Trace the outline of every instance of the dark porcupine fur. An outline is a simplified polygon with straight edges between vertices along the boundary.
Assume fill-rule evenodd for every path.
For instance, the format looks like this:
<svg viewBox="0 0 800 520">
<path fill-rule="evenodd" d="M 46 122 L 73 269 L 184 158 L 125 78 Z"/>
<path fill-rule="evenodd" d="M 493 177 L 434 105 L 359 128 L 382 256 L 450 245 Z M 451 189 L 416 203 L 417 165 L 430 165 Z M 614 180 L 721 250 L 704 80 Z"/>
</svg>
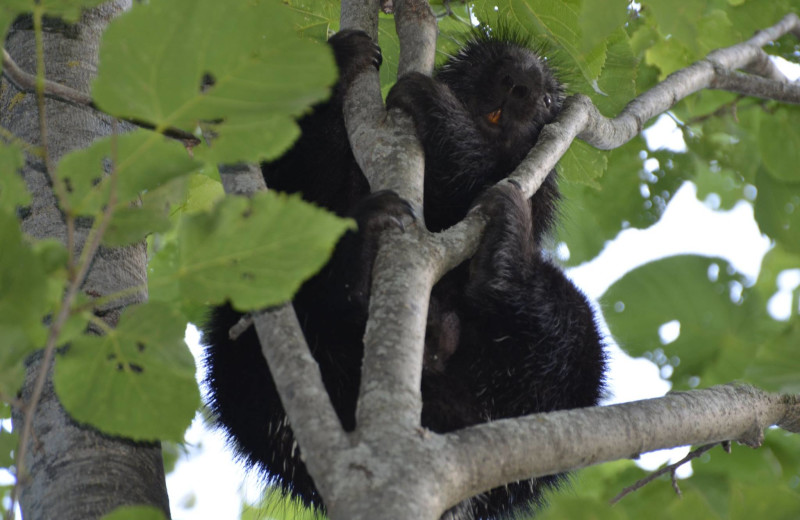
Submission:
<svg viewBox="0 0 800 520">
<path fill-rule="evenodd" d="M 429 230 L 440 231 L 461 220 L 478 200 L 491 217 L 475 257 L 452 271 L 436 284 L 431 295 L 422 383 L 423 401 L 422 424 L 433 432 L 448 432 L 478 423 L 533 413 L 596 405 L 602 391 L 605 357 L 591 307 L 580 291 L 542 253 L 542 242 L 552 225 L 558 195 L 555 169 L 530 201 L 513 185 L 484 194 L 487 188 L 510 174 L 536 142 L 541 128 L 559 113 L 564 90 L 541 57 L 520 38 L 477 33 L 460 52 L 437 70 L 434 79 L 414 72 L 400 78 L 387 97 L 387 108 L 401 108 L 412 116 L 425 153 L 424 219 Z M 369 193 L 368 186 L 350 151 L 342 115 L 342 95 L 356 74 L 380 63 L 379 50 L 363 32 L 343 31 L 330 39 L 341 75 L 332 97 L 300 121 L 303 135 L 286 155 L 262 168 L 268 185 L 274 189 L 302 193 L 305 199 L 357 220 L 360 232 L 344 235 L 328 265 L 302 287 L 292 302 L 344 429 L 353 430 L 372 264 L 379 231 L 412 210 L 392 192 Z M 208 401 L 218 424 L 226 431 L 239 458 L 268 473 L 281 490 L 316 508 L 324 507 L 304 465 L 252 327 L 233 342 L 227 332 L 242 315 L 227 305 L 214 309 L 205 330 Z M 543 490 L 559 483 L 563 475 L 515 482 L 461 502 L 442 516 L 449 519 L 505 518 L 540 506 Z"/>
</svg>

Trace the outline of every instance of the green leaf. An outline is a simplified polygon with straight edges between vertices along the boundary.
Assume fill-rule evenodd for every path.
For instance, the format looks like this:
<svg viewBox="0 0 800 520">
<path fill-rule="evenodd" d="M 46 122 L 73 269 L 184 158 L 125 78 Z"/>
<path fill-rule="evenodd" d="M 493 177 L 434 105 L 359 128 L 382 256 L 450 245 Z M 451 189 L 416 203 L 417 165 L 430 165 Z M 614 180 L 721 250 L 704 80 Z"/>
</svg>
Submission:
<svg viewBox="0 0 800 520">
<path fill-rule="evenodd" d="M 241 162 L 257 162 L 274 160 L 289 148 L 300 135 L 300 130 L 298 126 L 293 124 L 288 124 L 284 116 L 265 115 L 262 119 L 255 121 L 233 121 L 220 125 L 210 125 L 218 136 L 211 147 L 198 147 L 196 156 L 212 164 L 231 164 Z"/>
<path fill-rule="evenodd" d="M 762 260 L 761 267 L 756 283 L 753 288 L 758 291 L 765 300 L 773 296 L 779 289 L 778 282 L 778 277 L 783 271 L 797 269 L 800 264 L 800 254 L 790 252 L 783 248 L 780 244 L 775 244 L 766 254 Z"/>
<path fill-rule="evenodd" d="M 0 468 L 6 468 L 12 466 L 14 463 L 14 456 L 17 449 L 19 440 L 17 432 L 11 432 L 1 427 L 0 428 Z"/>
<path fill-rule="evenodd" d="M 382 94 L 384 98 L 397 80 L 397 72 L 399 63 L 400 45 L 395 25 L 393 18 L 387 18 L 382 15 L 379 19 L 378 33 L 382 56 L 382 63 L 379 72 Z M 438 39 L 437 40 L 437 60 L 442 56 Z"/>
<path fill-rule="evenodd" d="M 754 209 L 755 217 L 761 231 L 779 243 L 788 251 L 794 253 L 800 253 L 800 182 L 779 182 L 762 167 L 756 175 L 755 185 L 757 189 L 757 196 Z"/>
<path fill-rule="evenodd" d="M 124 207 L 115 211 L 110 224 L 102 239 L 103 245 L 110 247 L 118 247 L 134 243 L 142 240 L 149 234 L 155 232 L 164 232 L 170 229 L 171 225 L 168 208 L 162 208 L 149 206 L 143 207 Z"/>
<path fill-rule="evenodd" d="M 296 30 L 305 37 L 315 39 L 321 42 L 326 41 L 332 32 L 338 29 L 340 17 L 340 1 L 336 0 L 288 0 L 284 2 L 291 7 L 292 20 Z"/>
<path fill-rule="evenodd" d="M 768 430 L 764 444 L 759 449 L 754 450 L 734 444 L 732 454 L 726 454 L 719 446 L 690 462 L 694 474 L 689 478 L 676 480 L 682 495 L 676 495 L 668 475 L 664 475 L 627 495 L 617 504 L 610 506 L 608 501 L 622 490 L 647 476 L 647 472 L 635 467 L 632 461 L 617 461 L 579 470 L 571 480 L 572 492 L 558 492 L 547 495 L 548 507 L 536 513 L 536 520 L 637 520 L 643 518 L 654 520 L 723 520 L 735 518 L 774 518 L 795 519 L 800 511 L 800 501 L 795 484 L 798 472 L 798 453 L 796 436 L 777 430 Z M 780 506 L 768 512 L 760 511 L 773 500 Z M 751 488 L 759 490 L 743 500 L 742 491 Z M 738 513 L 743 507 L 748 515 Z"/>
<path fill-rule="evenodd" d="M 776 23 L 789 12 L 797 12 L 799 6 L 796 0 L 773 0 L 766 2 L 755 0 L 748 0 L 726 10 L 727 14 L 733 24 L 731 35 L 736 41 L 743 41 L 750 38 L 755 31 L 763 29 Z M 770 45 L 764 50 L 771 51 Z"/>
<path fill-rule="evenodd" d="M 187 198 L 183 207 L 183 211 L 190 213 L 202 211 L 210 211 L 225 195 L 222 185 L 217 174 L 215 180 L 205 175 L 194 175 L 189 178 L 189 189 Z"/>
<path fill-rule="evenodd" d="M 7 399 L 12 399 L 21 387 L 25 377 L 25 370 L 24 361 L 35 349 L 38 345 L 32 343 L 22 327 L 6 323 L 0 323 L 0 342 L 4 347 L 0 352 L 0 398 Z"/>
<path fill-rule="evenodd" d="M 0 208 L 11 210 L 18 206 L 26 206 L 30 204 L 31 198 L 24 181 L 19 171 L 25 162 L 21 150 L 13 146 L 0 143 Z"/>
<path fill-rule="evenodd" d="M 140 199 L 140 204 L 123 206 L 115 210 L 108 227 L 103 237 L 103 244 L 112 247 L 122 246 L 143 240 L 147 234 L 158 232 L 162 233 L 172 228 L 171 210 L 175 206 L 184 202 L 189 182 L 185 176 L 167 183 L 153 190 L 145 192 Z"/>
<path fill-rule="evenodd" d="M 242 510 L 240 516 L 240 520 L 260 520 L 266 517 L 274 516 L 276 511 L 280 511 L 280 516 L 281 520 L 325 520 L 326 516 L 320 511 L 304 506 L 299 499 L 293 499 L 280 493 L 276 488 L 270 488 L 266 492 L 261 500 L 256 504 L 243 504 Z"/>
<path fill-rule="evenodd" d="M 64 157 L 58 165 L 57 178 L 65 184 L 68 194 L 69 207 L 74 213 L 82 215 L 98 215 L 108 203 L 111 179 L 107 174 L 112 158 L 116 159 L 114 165 L 116 173 L 116 193 L 119 206 L 125 206 L 137 199 L 142 192 L 154 189 L 177 177 L 197 171 L 203 163 L 191 158 L 181 144 L 152 132 L 141 130 L 130 133 L 98 139 L 89 148 L 74 151 Z M 116 153 L 111 152 L 116 147 Z"/>
<path fill-rule="evenodd" d="M 66 264 L 66 255 L 63 246 L 52 241 L 46 242 L 34 248 L 24 239 L 16 219 L 0 210 L 0 308 L 0 361 L 0 395 L 14 396 L 24 376 L 23 359 L 35 349 L 43 347 L 47 336 L 47 329 L 43 323 L 45 315 L 52 311 L 63 290 L 63 274 L 57 271 Z"/>
<path fill-rule="evenodd" d="M 180 441 L 186 428 L 190 425 L 200 401 L 195 375 L 194 361 L 183 340 L 187 321 L 176 311 L 163 303 L 152 302 L 127 308 L 116 326 L 104 336 L 85 335 L 75 339 L 69 347 L 57 357 L 54 375 L 54 384 L 61 403 L 76 421 L 90 424 L 104 432 L 137 440 L 152 441 L 162 439 Z"/>
<path fill-rule="evenodd" d="M 662 35 L 680 41 L 685 45 L 695 42 L 697 37 L 697 30 L 696 23 L 703 17 L 706 7 L 706 2 L 702 0 L 696 1 L 652 0 L 647 0 L 642 4 L 649 10 L 649 14 L 656 23 L 659 31 Z"/>
<path fill-rule="evenodd" d="M 698 54 L 705 55 L 714 50 L 733 45 L 741 41 L 733 32 L 732 23 L 725 11 L 718 9 L 713 9 L 706 13 L 703 17 L 696 21 L 697 33 L 697 42 Z"/>
<path fill-rule="evenodd" d="M 176 303 L 180 301 L 180 292 L 179 281 L 176 273 L 179 264 L 178 247 L 175 240 L 169 240 L 162 244 L 159 244 L 155 251 L 149 251 L 150 259 L 148 263 L 148 291 L 150 300 Z"/>
<path fill-rule="evenodd" d="M 672 380 L 679 389 L 691 386 L 690 378 L 698 377 L 704 386 L 727 382 L 742 377 L 755 352 L 760 331 L 759 320 L 766 311 L 755 296 L 746 292 L 743 301 L 732 301 L 731 293 L 736 283 L 741 287 L 744 281 L 723 259 L 688 256 L 670 257 L 647 264 L 630 272 L 612 286 L 602 298 L 606 319 L 612 334 L 624 350 L 634 356 L 663 352 L 655 355 L 655 360 L 661 364 L 670 364 L 674 370 Z M 675 321 L 679 322 L 679 336 L 671 342 L 665 342 L 658 333 L 661 326 Z"/>
<path fill-rule="evenodd" d="M 682 183 L 685 175 L 685 156 L 668 152 L 655 152 L 649 155 L 659 160 L 659 168 L 650 174 L 645 172 L 643 166 L 646 146 L 642 137 L 637 137 L 620 148 L 602 153 L 608 163 L 605 174 L 591 183 L 561 182 L 559 186 L 563 194 L 557 231 L 559 240 L 567 243 L 570 253 L 567 265 L 576 265 L 591 259 L 599 253 L 608 241 L 614 238 L 621 230 L 631 227 L 644 229 L 658 221 L 672 195 Z M 565 170 L 565 177 L 572 175 Z"/>
<path fill-rule="evenodd" d="M 595 92 L 583 92 L 591 97 L 600 111 L 611 118 L 618 115 L 621 111 L 635 96 L 635 82 L 637 75 L 637 61 L 633 53 L 628 36 L 623 29 L 618 29 L 610 37 L 608 41 L 607 56 L 602 73 L 598 81 L 599 89 L 607 95 L 601 95 Z"/>
<path fill-rule="evenodd" d="M 603 175 L 606 169 L 608 161 L 605 152 L 590 146 L 582 141 L 577 140 L 572 143 L 567 152 L 559 162 L 565 180 L 584 184 L 593 185 L 595 180 Z"/>
<path fill-rule="evenodd" d="M 242 311 L 278 304 L 291 298 L 301 283 L 319 270 L 328 259 L 339 236 L 347 229 L 352 229 L 352 221 L 342 219 L 302 201 L 299 196 L 264 192 L 250 199 L 239 197 L 228 197 L 218 204 L 213 213 L 192 215 L 184 218 L 179 229 L 179 263 L 177 270 L 181 292 L 184 298 L 204 303 L 220 303 L 229 299 Z"/>
<path fill-rule="evenodd" d="M 524 33 L 546 39 L 561 50 L 571 60 L 570 67 L 577 68 L 587 84 L 595 86 L 605 61 L 605 42 L 600 42 L 589 49 L 582 52 L 581 47 L 583 41 L 579 24 L 580 2 L 576 0 L 502 0 L 494 2 L 483 2 L 476 5 L 475 11 L 479 19 L 485 22 L 493 20 L 513 28 L 521 28 Z"/>
<path fill-rule="evenodd" d="M 685 142 L 692 158 L 693 180 L 697 186 L 697 198 L 703 200 L 712 193 L 719 195 L 721 208 L 731 208 L 742 199 L 753 200 L 753 190 L 748 185 L 755 183 L 756 173 L 761 166 L 760 155 L 752 152 L 757 146 L 757 136 L 763 114 L 761 110 L 750 104 L 737 108 L 727 102 L 725 97 L 717 97 L 712 93 L 704 92 L 691 98 L 698 103 L 683 103 L 685 117 L 699 117 L 703 122 L 701 127 L 691 127 L 685 134 Z M 718 110 L 731 113 L 720 117 L 707 117 Z"/>
<path fill-rule="evenodd" d="M 645 51 L 645 58 L 647 63 L 658 68 L 660 72 L 658 80 L 664 80 L 669 74 L 687 66 L 696 60 L 697 58 L 684 44 L 676 39 L 663 40 L 662 39 Z"/>
<path fill-rule="evenodd" d="M 103 516 L 101 520 L 165 520 L 165 515 L 160 509 L 150 506 L 136 505 L 138 506 L 124 506 L 118 507 L 111 512 Z"/>
<path fill-rule="evenodd" d="M 762 119 L 758 134 L 758 142 L 762 161 L 770 175 L 782 182 L 800 182 L 800 171 L 797 166 L 800 162 L 800 110 L 795 107 L 779 107 L 770 117 Z"/>
<path fill-rule="evenodd" d="M 614 33 L 621 29 L 628 19 L 628 0 L 608 0 L 604 1 L 584 1 L 581 6 L 578 19 L 581 37 L 579 49 L 583 52 L 588 52 L 606 40 Z"/>
<path fill-rule="evenodd" d="M 300 37 L 295 29 L 298 15 L 278 1 L 231 0 L 224 2 L 213 0 L 154 0 L 136 6 L 110 25 L 103 39 L 98 77 L 93 87 L 93 97 L 103 110 L 113 114 L 152 122 L 160 130 L 173 126 L 192 132 L 201 121 L 214 121 L 218 139 L 213 142 L 211 155 L 220 159 L 261 160 L 279 155 L 298 133 L 294 119 L 307 111 L 309 106 L 326 98 L 336 75 L 331 51 L 327 45 Z M 246 143 L 240 143 L 244 131 L 253 132 Z M 202 89 L 205 77 L 212 83 Z"/>
<path fill-rule="evenodd" d="M 800 345 L 800 316 L 795 314 L 790 323 L 781 334 L 765 343 L 758 351 L 756 358 L 747 371 L 748 379 L 763 389 L 776 392 L 800 394 L 800 358 L 797 354 L 798 345 Z"/>
</svg>

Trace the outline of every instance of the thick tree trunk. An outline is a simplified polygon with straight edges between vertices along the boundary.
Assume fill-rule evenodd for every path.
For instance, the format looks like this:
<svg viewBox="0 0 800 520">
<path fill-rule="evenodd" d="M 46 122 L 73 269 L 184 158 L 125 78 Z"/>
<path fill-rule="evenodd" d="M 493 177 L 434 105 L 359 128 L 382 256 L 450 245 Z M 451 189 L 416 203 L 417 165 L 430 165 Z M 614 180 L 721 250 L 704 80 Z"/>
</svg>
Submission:
<svg viewBox="0 0 800 520">
<path fill-rule="evenodd" d="M 109 437 L 75 423 L 60 406 L 48 376 L 33 416 L 21 473 L 21 506 L 25 520 L 98 518 L 123 504 L 149 504 L 169 512 L 160 445 L 138 444 Z M 48 169 L 69 151 L 85 147 L 111 132 L 111 120 L 91 110 L 48 99 L 45 103 L 45 133 L 40 128 L 36 96 L 19 92 L 12 84 L 4 82 L 0 91 L 0 124 L 25 142 L 40 145 L 45 134 L 49 164 L 40 158 L 29 155 L 23 173 L 33 197 L 33 204 L 23 212 L 22 226 L 25 232 L 36 238 L 55 238 L 67 244 L 67 227 L 51 187 Z M 44 50 L 46 78 L 87 93 L 97 68 L 99 43 L 103 31 L 112 18 L 130 6 L 130 0 L 116 0 L 86 12 L 76 25 L 49 20 L 44 21 Z M 146 279 L 146 246 L 142 243 L 120 249 L 99 248 L 82 289 L 87 294 L 99 296 L 144 283 Z M 22 69 L 35 74 L 36 49 L 32 18 L 25 17 L 16 21 L 5 43 L 5 48 Z M 31 359 L 20 402 L 24 408 L 29 404 L 43 360 L 40 353 Z M 140 292 L 104 310 L 102 318 L 114 326 L 124 305 L 143 301 L 147 294 Z M 73 250 L 77 255 L 85 242 L 91 223 L 77 219 Z M 17 408 L 14 412 L 14 428 L 23 431 L 24 411 Z"/>
</svg>

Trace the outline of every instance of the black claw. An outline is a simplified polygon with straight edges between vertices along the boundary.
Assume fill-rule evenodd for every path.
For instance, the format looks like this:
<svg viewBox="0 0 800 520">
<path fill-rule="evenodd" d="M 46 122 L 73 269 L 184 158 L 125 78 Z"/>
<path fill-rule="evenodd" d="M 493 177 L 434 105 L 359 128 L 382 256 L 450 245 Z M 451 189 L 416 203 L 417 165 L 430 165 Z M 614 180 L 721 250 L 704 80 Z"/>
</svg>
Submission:
<svg viewBox="0 0 800 520">
<path fill-rule="evenodd" d="M 375 68 L 379 70 L 382 63 L 382 53 L 380 48 L 377 44 L 373 42 L 373 51 L 374 53 L 372 62 Z"/>
<path fill-rule="evenodd" d="M 394 216 L 390 216 L 391 219 L 400 230 L 404 233 L 405 231 L 405 226 L 402 220 Z"/>
<path fill-rule="evenodd" d="M 359 224 L 359 229 L 369 232 L 385 229 L 389 227 L 395 227 L 405 232 L 407 221 L 416 222 L 416 215 L 412 205 L 400 197 L 396 192 L 389 190 L 382 190 L 371 194 L 360 202 L 352 215 Z"/>
<path fill-rule="evenodd" d="M 372 66 L 379 70 L 382 60 L 380 48 L 365 32 L 358 30 L 343 30 L 330 38 L 329 42 L 333 49 L 340 72 L 340 82 L 346 85 L 361 72 Z"/>
</svg>

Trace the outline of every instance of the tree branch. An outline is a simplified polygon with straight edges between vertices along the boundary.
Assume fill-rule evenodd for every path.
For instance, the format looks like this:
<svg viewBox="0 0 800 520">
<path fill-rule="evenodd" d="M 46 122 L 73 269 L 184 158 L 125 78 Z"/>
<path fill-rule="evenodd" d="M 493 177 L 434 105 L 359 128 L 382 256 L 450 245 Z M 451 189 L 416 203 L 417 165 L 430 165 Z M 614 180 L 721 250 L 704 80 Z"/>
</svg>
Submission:
<svg viewBox="0 0 800 520">
<path fill-rule="evenodd" d="M 306 453 L 316 454 L 340 451 L 348 447 L 347 437 L 340 423 L 323 382 L 319 368 L 307 345 L 291 303 L 287 303 L 275 309 L 263 310 L 253 314 L 255 328 L 262 347 L 262 353 L 267 361 L 287 415 L 290 419 L 296 440 Z M 330 472 L 333 456 L 304 456 L 304 461 L 312 475 L 324 475 Z M 323 494 L 326 490 L 326 479 L 319 479 L 317 485 Z"/>
<path fill-rule="evenodd" d="M 254 326 L 261 345 L 262 354 L 266 360 L 297 441 L 310 456 L 305 458 L 306 465 L 313 475 L 325 475 L 331 473 L 330 466 L 335 459 L 334 453 L 343 451 L 347 444 L 347 437 L 339 421 L 321 377 L 319 367 L 310 352 L 291 303 L 252 313 L 249 326 Z M 221 165 L 219 169 L 226 194 L 248 195 L 267 189 L 261 170 L 256 164 L 238 164 L 234 165 Z M 327 491 L 327 479 L 318 479 L 317 486 L 323 494 Z M 241 334 L 241 327 L 238 323 L 234 328 Z"/>
<path fill-rule="evenodd" d="M 357 416 L 358 423 L 379 436 L 391 435 L 386 429 L 418 428 L 422 405 L 420 387 L 428 302 L 436 271 L 432 259 L 440 257 L 430 245 L 429 234 L 421 223 L 406 230 L 404 235 L 389 233 L 383 240 L 376 258 L 370 298 L 369 319 L 365 335 L 365 350 Z M 363 163 L 373 174 L 369 181 L 374 189 L 392 189 L 413 203 L 421 220 L 424 163 L 423 156 L 410 116 L 395 110 L 388 118 L 381 99 L 375 114 L 382 120 L 376 132 L 366 132 L 357 121 L 347 120 L 347 127 L 356 129 L 351 134 L 351 143 L 355 139 L 363 149 L 373 152 Z M 395 20 L 401 40 L 401 68 L 408 69 L 424 67 L 427 73 L 432 71 L 436 23 L 428 4 L 419 0 L 399 0 L 395 6 Z M 421 30 L 425 36 L 422 47 L 413 42 L 416 32 Z M 362 93 L 354 86 L 351 90 L 354 98 Z"/>
<path fill-rule="evenodd" d="M 713 51 L 704 59 L 671 74 L 656 86 L 631 101 L 616 118 L 610 119 L 602 115 L 589 98 L 579 93 L 567 99 L 561 112 L 554 122 L 544 128 L 535 146 L 510 177 L 521 185 L 526 196 L 532 196 L 548 173 L 561 158 L 576 137 L 599 149 L 610 150 L 622 146 L 642 131 L 647 121 L 671 108 L 679 101 L 700 90 L 707 88 L 718 89 L 795 104 L 800 103 L 800 84 L 787 82 L 775 67 L 766 63 L 769 59 L 760 47 L 790 32 L 800 39 L 800 18 L 791 12 L 773 27 L 757 32 L 751 40 L 726 48 Z M 473 255 L 479 243 L 471 238 L 482 233 L 486 220 L 479 215 L 471 215 L 458 225 L 442 233 L 441 241 L 450 244 L 445 259 L 447 265 L 455 266 Z M 738 67 L 767 76 L 763 77 L 735 72 Z"/>
<path fill-rule="evenodd" d="M 445 435 L 458 462 L 452 472 L 461 479 L 457 484 L 462 493 L 448 500 L 453 504 L 465 498 L 511 481 L 554 474 L 603 462 L 636 456 L 644 452 L 684 445 L 705 444 L 731 440 L 753 447 L 760 446 L 765 428 L 776 424 L 795 432 L 800 413 L 800 397 L 769 394 L 748 385 L 731 384 L 687 392 L 672 393 L 664 397 L 609 406 L 561 411 L 487 423 Z"/>
</svg>

